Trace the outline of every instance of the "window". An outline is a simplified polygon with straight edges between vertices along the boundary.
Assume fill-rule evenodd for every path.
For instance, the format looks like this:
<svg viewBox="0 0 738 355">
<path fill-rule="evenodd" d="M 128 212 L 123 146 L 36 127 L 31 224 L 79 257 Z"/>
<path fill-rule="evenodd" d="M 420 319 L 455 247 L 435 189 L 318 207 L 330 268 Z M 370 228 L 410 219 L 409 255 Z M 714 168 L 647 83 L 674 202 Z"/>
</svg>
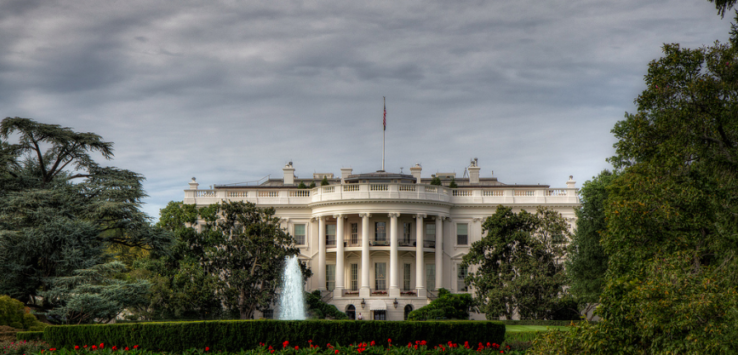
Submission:
<svg viewBox="0 0 738 355">
<path fill-rule="evenodd" d="M 411 284 L 411 264 L 404 264 L 403 277 L 404 275 L 403 284 L 403 289 L 406 290 L 410 290 Z"/>
<path fill-rule="evenodd" d="M 351 264 L 350 267 L 350 288 L 353 292 L 358 290 L 358 264 Z"/>
<path fill-rule="evenodd" d="M 295 224 L 294 227 L 294 236 L 296 245 L 305 245 L 305 240 L 306 234 L 305 232 L 306 228 L 305 224 Z"/>
<path fill-rule="evenodd" d="M 467 267 L 463 267 L 459 265 L 457 268 L 458 272 L 457 277 L 457 291 L 460 292 L 464 292 L 468 291 L 468 287 L 464 280 L 464 279 L 468 274 L 468 269 Z"/>
<path fill-rule="evenodd" d="M 357 245 L 359 244 L 358 237 L 358 223 L 351 223 L 351 232 L 350 241 L 351 245 Z"/>
<path fill-rule="evenodd" d="M 329 291 L 333 291 L 335 287 L 335 269 L 336 265 L 334 264 L 327 264 L 326 267 L 326 289 Z"/>
<path fill-rule="evenodd" d="M 412 224 L 410 223 L 403 223 L 403 232 L 401 241 L 400 245 L 408 246 L 412 246 L 412 236 L 411 238 L 412 232 Z"/>
<path fill-rule="evenodd" d="M 404 320 L 407 320 L 409 315 L 409 314 L 413 309 L 412 305 L 409 305 L 409 304 L 404 307 Z"/>
<path fill-rule="evenodd" d="M 436 289 L 435 282 L 435 264 L 426 264 L 426 279 L 427 289 L 430 290 L 434 290 Z"/>
<path fill-rule="evenodd" d="M 375 222 L 375 240 L 378 241 L 386 241 L 386 222 Z"/>
<path fill-rule="evenodd" d="M 336 244 L 336 225 L 326 225 L 326 245 L 329 246 L 335 246 Z"/>
<path fill-rule="evenodd" d="M 375 290 L 386 290 L 386 263 L 375 263 Z"/>
<path fill-rule="evenodd" d="M 424 247 L 435 247 L 436 233 L 436 225 L 434 224 L 426 224 L 426 230 L 425 234 Z"/>
<path fill-rule="evenodd" d="M 460 223 L 458 224 L 457 225 L 457 245 L 467 245 L 468 243 L 468 224 L 464 223 Z"/>
<path fill-rule="evenodd" d="M 374 320 L 386 320 L 386 311 L 384 310 L 378 310 L 374 311 Z"/>
</svg>

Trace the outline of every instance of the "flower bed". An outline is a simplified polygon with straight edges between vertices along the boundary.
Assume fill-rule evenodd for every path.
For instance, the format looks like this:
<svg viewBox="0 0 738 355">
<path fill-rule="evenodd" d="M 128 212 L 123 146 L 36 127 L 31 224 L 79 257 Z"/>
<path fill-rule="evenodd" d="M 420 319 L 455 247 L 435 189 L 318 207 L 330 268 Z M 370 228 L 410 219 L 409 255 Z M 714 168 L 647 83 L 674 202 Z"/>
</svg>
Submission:
<svg viewBox="0 0 738 355">
<path fill-rule="evenodd" d="M 381 342 L 371 341 L 346 345 L 332 344 L 328 343 L 323 346 L 308 340 L 308 346 L 302 347 L 285 341 L 277 345 L 271 345 L 261 342 L 257 348 L 249 350 L 243 350 L 237 353 L 224 352 L 216 347 L 208 347 L 196 349 L 187 349 L 173 354 L 192 355 L 204 355 L 208 353 L 216 353 L 220 355 L 272 354 L 285 355 L 329 355 L 352 354 L 375 355 L 427 355 L 431 354 L 446 355 L 524 354 L 506 345 L 487 342 L 474 345 L 468 342 L 460 343 L 449 342 L 431 347 L 426 340 L 416 340 L 405 345 L 401 344 L 394 345 L 391 338 Z M 53 355 L 94 355 L 166 355 L 160 351 L 145 349 L 137 345 L 130 347 L 117 346 L 103 343 L 91 345 L 77 345 L 69 349 L 57 349 L 37 344 L 32 347 L 19 343 L 17 347 L 12 350 L 7 350 L 13 345 L 0 350 L 0 354 L 7 355 Z"/>
</svg>

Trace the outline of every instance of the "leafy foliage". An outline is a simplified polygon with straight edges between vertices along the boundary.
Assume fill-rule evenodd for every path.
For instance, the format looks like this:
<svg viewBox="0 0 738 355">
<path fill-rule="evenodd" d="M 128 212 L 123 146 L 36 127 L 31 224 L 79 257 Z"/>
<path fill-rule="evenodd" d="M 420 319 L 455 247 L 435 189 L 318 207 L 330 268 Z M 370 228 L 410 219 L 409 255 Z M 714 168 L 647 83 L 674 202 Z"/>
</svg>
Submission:
<svg viewBox="0 0 738 355">
<path fill-rule="evenodd" d="M 458 294 L 453 294 L 441 287 L 438 291 L 438 298 L 434 300 L 429 304 L 412 311 L 408 314 L 408 320 L 414 321 L 418 321 L 442 319 L 450 319 L 469 320 L 469 311 L 473 304 L 471 295 L 466 293 Z"/>
<path fill-rule="evenodd" d="M 604 279 L 608 263 L 608 257 L 601 243 L 601 239 L 607 228 L 605 214 L 605 210 L 608 193 L 608 187 L 617 175 L 604 169 L 597 177 L 584 183 L 580 191 L 582 207 L 575 211 L 577 218 L 577 226 L 571 243 L 568 249 L 566 269 L 570 287 L 569 292 L 581 302 L 592 304 L 597 303 L 604 286 Z"/>
<path fill-rule="evenodd" d="M 326 176 L 325 175 L 321 181 L 321 186 L 324 186 L 329 185 L 329 182 Z"/>
<path fill-rule="evenodd" d="M 489 319 L 494 319 L 500 316 L 510 319 L 516 310 L 522 319 L 550 319 L 558 308 L 559 296 L 564 292 L 563 287 L 566 281 L 562 264 L 559 260 L 565 255 L 564 243 L 569 240 L 568 224 L 557 212 L 539 208 L 534 215 L 523 210 L 516 214 L 509 207 L 498 206 L 495 214 L 487 218 L 482 227 L 488 234 L 480 240 L 473 243 L 468 254 L 464 256 L 462 266 L 476 267 L 475 271 L 470 272 L 466 280 L 474 289 L 476 303 Z"/>
<path fill-rule="evenodd" d="M 300 184 L 298 185 L 298 189 L 307 189 L 307 187 L 304 182 L 305 181 L 300 181 Z"/>
<path fill-rule="evenodd" d="M 455 177 L 452 177 L 452 179 L 449 185 L 450 188 L 458 188 L 458 186 L 455 180 Z"/>
<path fill-rule="evenodd" d="M 309 188 L 315 188 L 316 186 L 315 180 L 314 182 L 313 180 L 309 186 Z"/>
</svg>

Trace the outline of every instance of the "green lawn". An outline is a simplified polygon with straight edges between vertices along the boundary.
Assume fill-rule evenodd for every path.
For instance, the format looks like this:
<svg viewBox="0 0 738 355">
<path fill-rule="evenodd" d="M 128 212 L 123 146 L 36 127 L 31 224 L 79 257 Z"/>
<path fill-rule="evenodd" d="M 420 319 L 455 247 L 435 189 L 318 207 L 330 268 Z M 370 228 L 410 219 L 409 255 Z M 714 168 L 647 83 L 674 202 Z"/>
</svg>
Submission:
<svg viewBox="0 0 738 355">
<path fill-rule="evenodd" d="M 528 325 L 506 325 L 506 332 L 527 332 L 546 331 L 556 329 L 562 330 L 566 330 L 570 328 L 569 326 L 550 326 Z"/>
</svg>

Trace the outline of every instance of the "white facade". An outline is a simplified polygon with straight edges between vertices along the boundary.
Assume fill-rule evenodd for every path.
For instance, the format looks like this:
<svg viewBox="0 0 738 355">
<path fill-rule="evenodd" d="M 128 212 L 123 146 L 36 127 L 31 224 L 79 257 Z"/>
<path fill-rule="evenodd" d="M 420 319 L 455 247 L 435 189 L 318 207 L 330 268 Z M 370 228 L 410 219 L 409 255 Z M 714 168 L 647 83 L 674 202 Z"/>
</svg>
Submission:
<svg viewBox="0 0 738 355">
<path fill-rule="evenodd" d="M 301 259 L 307 262 L 313 273 L 306 286 L 307 291 L 321 290 L 327 301 L 343 311 L 355 310 L 355 315 L 361 313 L 364 319 L 403 320 L 407 311 L 427 305 L 435 295 L 435 289 L 442 287 L 455 293 L 468 292 L 461 281 L 464 271 L 459 266 L 470 245 L 482 237 L 482 223 L 501 205 L 512 207 L 515 212 L 522 210 L 534 211 L 539 205 L 558 211 L 573 227 L 575 218 L 574 209 L 580 205 L 574 180 L 570 177 L 565 188 L 551 188 L 546 185 L 510 185 L 499 182 L 493 177 L 480 177 L 476 160 L 467 169 L 470 177 L 456 179 L 457 188 L 447 187 L 455 174 L 435 174 L 443 180 L 443 186 L 430 185 L 430 178 L 421 178 L 421 167 L 417 165 L 410 169 L 412 175 L 381 172 L 353 175 L 351 169 L 341 169 L 341 177 L 335 177 L 331 174 L 314 174 L 309 180 L 296 177 L 291 163 L 283 168 L 284 179 L 270 179 L 258 185 L 244 186 L 216 186 L 210 190 L 200 190 L 194 177 L 185 193 L 184 203 L 204 206 L 225 200 L 248 201 L 260 207 L 274 207 L 284 226 L 298 241 Z M 313 180 L 319 187 L 309 189 L 297 189 L 301 181 L 309 186 Z M 328 186 L 319 186 L 324 175 L 330 181 Z M 472 314 L 473 318 L 483 319 L 484 315 Z"/>
</svg>

